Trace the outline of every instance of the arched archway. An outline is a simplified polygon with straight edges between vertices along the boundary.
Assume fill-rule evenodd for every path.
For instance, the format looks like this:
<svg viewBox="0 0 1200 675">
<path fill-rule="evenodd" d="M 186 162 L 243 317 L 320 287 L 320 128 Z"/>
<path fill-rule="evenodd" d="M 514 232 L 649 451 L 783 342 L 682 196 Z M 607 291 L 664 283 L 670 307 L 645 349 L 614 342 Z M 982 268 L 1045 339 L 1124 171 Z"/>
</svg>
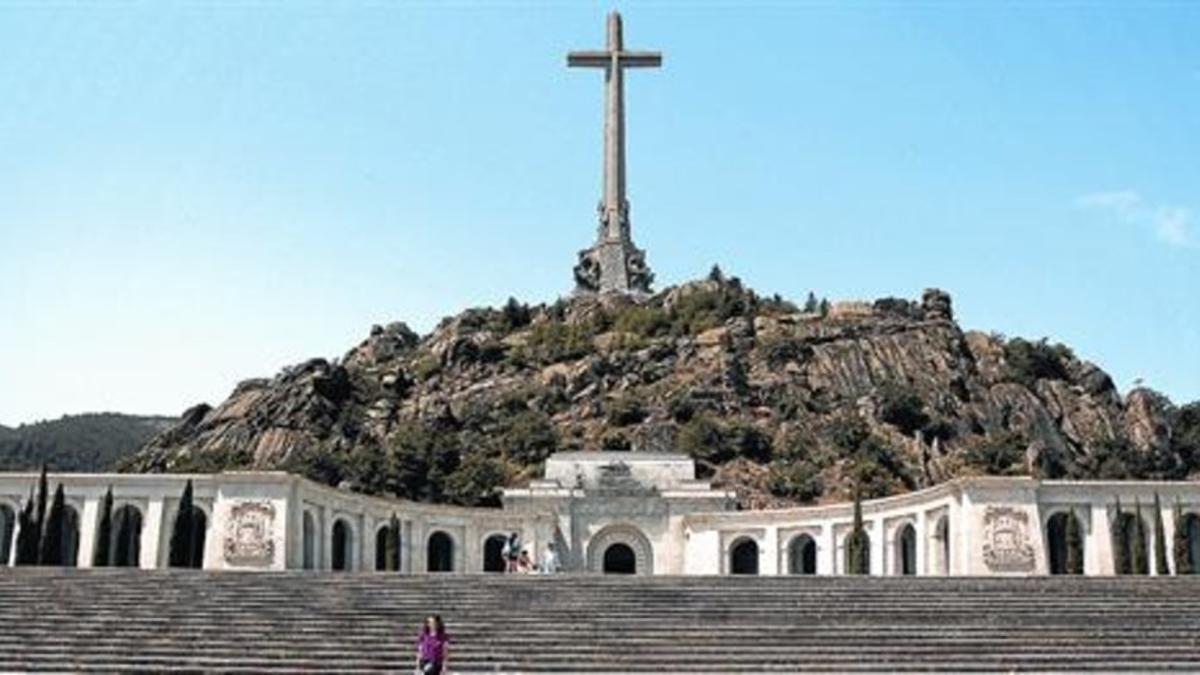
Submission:
<svg viewBox="0 0 1200 675">
<path fill-rule="evenodd" d="M 817 571 L 817 548 L 815 540 L 809 534 L 801 534 L 792 539 L 788 547 L 788 573 L 794 575 L 815 575 Z"/>
<path fill-rule="evenodd" d="M 435 531 L 430 536 L 427 543 L 427 572 L 454 572 L 454 541 L 445 531 Z"/>
<path fill-rule="evenodd" d="M 1059 512 L 1052 515 L 1046 522 L 1046 548 L 1048 572 L 1052 575 L 1082 574 L 1082 535 L 1078 517 L 1069 512 Z"/>
<path fill-rule="evenodd" d="M 620 542 L 609 545 L 604 553 L 603 564 L 603 573 L 608 574 L 637 574 L 636 554 L 630 546 Z"/>
<path fill-rule="evenodd" d="M 950 574 L 951 548 L 949 517 L 944 515 L 938 519 L 934 528 L 932 554 L 933 552 L 933 570 L 934 574 L 946 575 Z"/>
<path fill-rule="evenodd" d="M 917 540 L 915 528 L 911 523 L 907 523 L 898 529 L 894 544 L 896 555 L 896 574 L 903 576 L 917 575 L 916 551 L 917 547 Z"/>
<path fill-rule="evenodd" d="M 187 519 L 183 519 L 184 515 L 182 511 L 176 514 L 175 528 L 186 527 L 185 520 L 190 520 L 190 537 L 186 540 L 177 540 L 176 535 L 181 534 L 178 529 L 173 529 L 169 549 L 169 566 L 178 567 L 186 567 L 198 569 L 203 567 L 204 556 L 207 528 L 207 516 L 201 507 L 193 505 Z"/>
<path fill-rule="evenodd" d="M 131 504 L 125 504 L 115 511 L 113 515 L 113 537 L 111 549 L 113 557 L 113 567 L 138 567 L 140 559 L 140 544 L 143 520 L 140 510 Z M 64 547 L 65 552 L 77 549 L 78 517 L 74 516 L 75 527 L 64 527 L 65 532 L 75 531 L 75 545 L 71 548 Z M 69 513 L 74 513 L 74 509 L 69 509 Z"/>
<path fill-rule="evenodd" d="M 736 542 L 731 548 L 729 556 L 730 573 L 736 575 L 757 575 L 759 571 L 759 547 L 756 541 L 750 538 L 744 538 Z"/>
<path fill-rule="evenodd" d="M 11 558 L 14 533 L 16 528 L 16 511 L 6 504 L 0 504 L 0 566 L 8 565 Z"/>
<path fill-rule="evenodd" d="M 339 518 L 334 523 L 332 531 L 331 566 L 333 571 L 348 571 L 352 569 L 353 563 L 353 533 L 348 523 L 344 520 Z"/>
<path fill-rule="evenodd" d="M 506 567 L 506 562 L 503 555 L 503 551 L 506 544 L 507 538 L 505 534 L 494 534 L 487 537 L 484 543 L 483 571 L 491 573 L 501 573 L 505 571 Z"/>
<path fill-rule="evenodd" d="M 302 541 L 303 547 L 302 558 L 303 569 L 312 570 L 316 568 L 316 543 L 315 524 L 313 516 L 311 512 L 305 511 L 303 515 L 302 528 Z"/>
<path fill-rule="evenodd" d="M 616 544 L 621 544 L 628 548 L 633 554 L 635 574 L 646 575 L 653 573 L 653 550 L 649 541 L 641 531 L 632 525 L 616 524 L 605 527 L 594 535 L 587 544 L 587 570 L 594 573 L 605 573 L 605 558 L 610 547 Z"/>
</svg>

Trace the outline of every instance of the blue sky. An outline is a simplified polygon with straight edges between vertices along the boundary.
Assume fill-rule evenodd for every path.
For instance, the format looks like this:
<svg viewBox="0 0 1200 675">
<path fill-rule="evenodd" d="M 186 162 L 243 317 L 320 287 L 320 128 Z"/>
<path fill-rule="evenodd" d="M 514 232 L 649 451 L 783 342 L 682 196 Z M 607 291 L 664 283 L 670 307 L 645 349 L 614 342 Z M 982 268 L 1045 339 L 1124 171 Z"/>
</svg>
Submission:
<svg viewBox="0 0 1200 675">
<path fill-rule="evenodd" d="M 599 186 L 601 74 L 565 68 L 566 50 L 602 46 L 605 4 L 228 3 L 0 3 L 0 422 L 7 425 L 94 410 L 175 414 L 194 402 L 222 400 L 239 379 L 268 375 L 307 356 L 338 356 L 367 334 L 370 324 L 403 319 L 422 332 L 466 306 L 552 299 L 570 290 L 575 251 L 591 243 Z M 702 275 L 715 262 L 762 292 L 802 298 L 810 289 L 834 299 L 916 296 L 929 285 L 950 290 L 963 327 L 1063 341 L 1110 371 L 1123 391 L 1139 377 L 1182 403 L 1200 397 L 1200 4 L 1065 3 L 621 4 L 629 47 L 664 50 L 664 69 L 631 72 L 627 88 L 630 195 L 635 233 L 662 285 Z"/>
</svg>

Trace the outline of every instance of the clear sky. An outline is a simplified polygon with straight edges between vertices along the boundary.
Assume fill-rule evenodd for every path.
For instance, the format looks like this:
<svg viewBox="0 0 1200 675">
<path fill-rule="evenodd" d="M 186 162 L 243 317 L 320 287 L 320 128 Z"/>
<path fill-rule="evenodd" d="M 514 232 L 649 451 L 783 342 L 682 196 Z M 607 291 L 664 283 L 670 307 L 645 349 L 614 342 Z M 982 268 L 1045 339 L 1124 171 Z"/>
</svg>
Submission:
<svg viewBox="0 0 1200 675">
<path fill-rule="evenodd" d="M 9 425 L 86 411 L 176 414 L 197 401 L 220 402 L 240 379 L 267 375 L 310 356 L 339 356 L 365 336 L 371 324 L 403 320 L 422 332 L 469 305 L 551 300 L 569 290 L 575 254 L 593 238 L 600 172 L 601 74 L 564 67 L 567 49 L 602 47 L 606 4 L 180 3 L 2 3 L 0 23 L 0 423 Z M 973 3 L 855 4 L 621 3 L 628 47 L 664 50 L 664 69 L 632 71 L 627 80 L 629 180 L 634 232 L 662 286 L 703 275 L 715 261 L 759 291 L 801 299 L 810 289 L 834 299 L 916 296 L 927 286 L 947 289 L 963 327 L 1063 341 L 1110 371 L 1123 391 L 1139 377 L 1182 403 L 1200 395 L 1200 3 Z"/>
</svg>

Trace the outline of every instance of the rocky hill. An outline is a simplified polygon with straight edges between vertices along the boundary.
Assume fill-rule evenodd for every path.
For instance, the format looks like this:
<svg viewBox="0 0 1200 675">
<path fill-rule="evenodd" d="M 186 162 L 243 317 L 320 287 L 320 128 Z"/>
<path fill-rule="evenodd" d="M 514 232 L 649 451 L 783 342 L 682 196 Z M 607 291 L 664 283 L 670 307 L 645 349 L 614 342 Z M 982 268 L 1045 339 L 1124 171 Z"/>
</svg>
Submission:
<svg viewBox="0 0 1200 675">
<path fill-rule="evenodd" d="M 931 289 L 918 301 L 889 298 L 869 303 L 827 303 L 811 297 L 802 309 L 780 297 L 764 298 L 715 270 L 707 279 L 669 288 L 639 302 L 624 298 L 574 298 L 532 307 L 512 301 L 500 309 L 472 309 L 442 321 L 430 335 L 419 336 L 402 323 L 373 327 L 368 338 L 339 360 L 311 359 L 269 378 L 243 381 L 223 404 L 190 408 L 177 425 L 156 437 L 123 467 L 133 471 L 217 470 L 236 467 L 285 468 L 346 488 L 424 500 L 494 505 L 499 486 L 528 480 L 550 452 L 562 449 L 680 450 L 691 454 L 719 484 L 737 489 L 743 507 L 766 507 L 842 498 L 857 484 L 870 496 L 912 490 L 967 473 L 1026 474 L 1050 477 L 1183 477 L 1200 475 L 1200 404 L 1177 407 L 1159 393 L 1139 387 L 1123 397 L 1102 369 L 1075 357 L 1068 347 L 963 330 L 954 322 L 950 296 Z"/>
<path fill-rule="evenodd" d="M 176 422 L 176 418 L 126 415 L 113 413 L 88 413 L 22 425 L 14 429 L 0 426 L 0 471 L 26 470 L 35 469 L 46 463 L 54 471 L 110 471 L 116 463 L 134 453 L 158 433 L 170 427 Z"/>
</svg>

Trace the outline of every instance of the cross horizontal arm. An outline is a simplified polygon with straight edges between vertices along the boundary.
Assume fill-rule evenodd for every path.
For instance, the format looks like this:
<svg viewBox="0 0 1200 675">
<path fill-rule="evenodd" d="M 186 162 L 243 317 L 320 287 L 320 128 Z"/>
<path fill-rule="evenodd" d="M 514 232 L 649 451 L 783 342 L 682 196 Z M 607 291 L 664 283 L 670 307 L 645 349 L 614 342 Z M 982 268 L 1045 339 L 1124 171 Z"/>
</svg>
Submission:
<svg viewBox="0 0 1200 675">
<path fill-rule="evenodd" d="M 611 63 L 611 52 L 596 50 L 594 51 L 579 51 L 569 52 L 567 56 L 567 62 L 569 67 L 608 67 Z"/>
<path fill-rule="evenodd" d="M 568 52 L 567 61 L 569 67 L 607 67 L 611 65 L 613 55 L 611 51 L 590 50 L 582 51 Z M 661 52 L 639 51 L 622 51 L 617 53 L 618 62 L 623 67 L 660 67 L 662 62 Z"/>
<path fill-rule="evenodd" d="M 660 52 L 642 51 L 621 51 L 618 56 L 621 65 L 627 67 L 659 67 L 662 63 L 662 56 Z"/>
</svg>

